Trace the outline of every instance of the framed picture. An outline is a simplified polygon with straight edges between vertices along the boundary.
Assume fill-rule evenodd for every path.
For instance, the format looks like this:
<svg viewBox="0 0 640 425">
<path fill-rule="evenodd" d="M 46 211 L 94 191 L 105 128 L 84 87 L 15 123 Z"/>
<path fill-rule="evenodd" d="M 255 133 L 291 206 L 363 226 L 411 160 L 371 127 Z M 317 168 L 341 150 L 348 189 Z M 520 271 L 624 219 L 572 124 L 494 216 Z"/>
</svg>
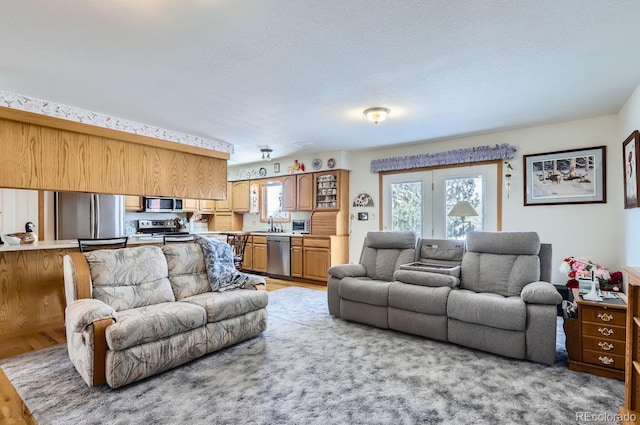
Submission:
<svg viewBox="0 0 640 425">
<path fill-rule="evenodd" d="M 274 163 L 274 173 L 280 173 L 280 163 Z"/>
<path fill-rule="evenodd" d="M 635 130 L 623 143 L 623 158 L 624 180 L 624 205 L 625 209 L 639 207 L 638 188 L 640 185 L 640 175 L 637 170 L 637 166 L 640 162 L 640 134 L 638 130 Z"/>
<path fill-rule="evenodd" d="M 571 204 L 600 203 L 606 203 L 606 145 L 596 147 L 536 154 L 523 155 L 524 183 L 524 206 Z"/>
</svg>

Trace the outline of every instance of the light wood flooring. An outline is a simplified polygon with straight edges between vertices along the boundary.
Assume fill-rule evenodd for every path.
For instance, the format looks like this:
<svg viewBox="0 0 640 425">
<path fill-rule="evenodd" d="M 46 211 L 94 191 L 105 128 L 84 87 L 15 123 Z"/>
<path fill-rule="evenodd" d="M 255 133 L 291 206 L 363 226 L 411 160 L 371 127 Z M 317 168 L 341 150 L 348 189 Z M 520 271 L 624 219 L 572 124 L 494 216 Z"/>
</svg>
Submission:
<svg viewBox="0 0 640 425">
<path fill-rule="evenodd" d="M 27 335 L 4 340 L 0 340 L 0 359 L 11 357 L 31 351 L 47 348 L 56 345 L 66 343 L 65 331 L 63 327 L 43 331 L 37 334 Z M 0 370 L 0 425 L 15 424 L 37 424 L 15 389 L 1 369 Z M 292 286 L 304 287 L 314 289 L 326 291 L 326 286 L 309 283 L 305 283 L 267 278 L 267 291 L 273 291 Z"/>
</svg>

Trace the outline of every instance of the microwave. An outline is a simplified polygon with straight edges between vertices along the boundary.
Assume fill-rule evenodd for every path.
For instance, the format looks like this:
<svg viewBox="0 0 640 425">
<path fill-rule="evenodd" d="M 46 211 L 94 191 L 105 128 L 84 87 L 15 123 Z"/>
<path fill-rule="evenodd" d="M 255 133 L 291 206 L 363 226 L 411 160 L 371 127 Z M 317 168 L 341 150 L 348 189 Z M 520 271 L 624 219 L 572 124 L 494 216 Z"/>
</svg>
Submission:
<svg viewBox="0 0 640 425">
<path fill-rule="evenodd" d="M 309 220 L 292 220 L 292 231 L 297 231 L 309 233 Z"/>
<path fill-rule="evenodd" d="M 146 212 L 174 212 L 178 213 L 183 212 L 183 199 L 170 198 L 144 197 L 143 210 Z"/>
</svg>

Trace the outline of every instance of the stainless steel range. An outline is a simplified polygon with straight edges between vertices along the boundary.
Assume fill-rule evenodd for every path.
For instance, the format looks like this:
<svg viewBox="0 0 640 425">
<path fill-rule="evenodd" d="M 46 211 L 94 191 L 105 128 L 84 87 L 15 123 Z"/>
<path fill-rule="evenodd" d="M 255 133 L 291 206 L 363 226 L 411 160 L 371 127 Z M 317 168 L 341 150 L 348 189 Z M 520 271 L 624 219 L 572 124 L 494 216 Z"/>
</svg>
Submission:
<svg viewBox="0 0 640 425">
<path fill-rule="evenodd" d="M 138 228 L 137 226 L 138 233 L 149 234 L 153 236 L 168 235 L 188 235 L 190 232 L 180 232 L 180 225 L 177 219 L 171 219 L 169 220 L 138 220 Z"/>
</svg>

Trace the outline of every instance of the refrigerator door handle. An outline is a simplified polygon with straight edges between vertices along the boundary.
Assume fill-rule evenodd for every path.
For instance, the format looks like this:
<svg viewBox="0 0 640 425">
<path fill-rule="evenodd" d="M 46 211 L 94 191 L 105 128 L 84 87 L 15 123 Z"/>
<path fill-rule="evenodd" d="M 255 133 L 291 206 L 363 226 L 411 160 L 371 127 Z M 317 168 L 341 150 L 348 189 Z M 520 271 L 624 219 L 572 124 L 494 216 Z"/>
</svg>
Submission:
<svg viewBox="0 0 640 425">
<path fill-rule="evenodd" d="M 95 219 L 94 217 L 95 225 L 95 238 L 100 238 L 100 200 L 99 196 L 96 194 L 94 194 L 95 200 Z"/>
<path fill-rule="evenodd" d="M 90 234 L 90 238 L 94 239 L 96 237 L 95 232 L 95 198 L 93 194 L 89 196 L 89 216 Z"/>
</svg>

